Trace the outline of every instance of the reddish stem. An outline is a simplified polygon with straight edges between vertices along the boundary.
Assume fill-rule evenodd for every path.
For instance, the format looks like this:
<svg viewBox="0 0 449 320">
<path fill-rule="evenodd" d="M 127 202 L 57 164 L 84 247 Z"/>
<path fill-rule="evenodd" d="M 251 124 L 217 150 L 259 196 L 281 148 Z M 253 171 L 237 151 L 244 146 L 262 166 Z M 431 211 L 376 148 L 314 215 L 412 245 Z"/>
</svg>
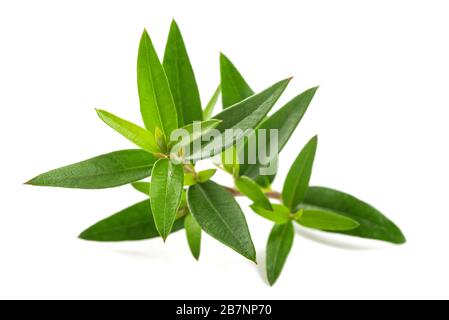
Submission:
<svg viewBox="0 0 449 320">
<path fill-rule="evenodd" d="M 281 195 L 279 192 L 275 191 L 270 191 L 265 193 L 267 197 L 274 199 L 281 199 Z M 229 191 L 232 195 L 236 197 L 240 196 L 244 196 L 240 192 L 233 188 L 224 186 L 225 189 Z"/>
</svg>

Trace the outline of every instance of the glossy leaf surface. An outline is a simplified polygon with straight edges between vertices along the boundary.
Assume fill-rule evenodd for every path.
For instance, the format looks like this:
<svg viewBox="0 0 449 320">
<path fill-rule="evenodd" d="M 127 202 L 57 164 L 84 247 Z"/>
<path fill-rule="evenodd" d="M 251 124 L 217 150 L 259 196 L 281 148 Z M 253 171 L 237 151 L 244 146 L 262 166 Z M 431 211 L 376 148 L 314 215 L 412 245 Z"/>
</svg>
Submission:
<svg viewBox="0 0 449 320">
<path fill-rule="evenodd" d="M 143 179 L 151 175 L 152 168 L 157 159 L 151 154 L 145 151 L 132 149 L 118 151 L 106 154 L 80 162 L 49 171 L 38 176 L 27 182 L 27 184 L 39 186 L 46 186 L 72 188 L 91 189 L 97 189 L 115 187 Z"/>
<path fill-rule="evenodd" d="M 268 199 L 262 190 L 260 186 L 251 179 L 245 176 L 241 176 L 236 179 L 235 182 L 237 189 L 251 200 L 257 205 L 267 210 L 272 210 L 272 207 Z"/>
<path fill-rule="evenodd" d="M 213 148 L 212 152 L 208 153 L 204 149 L 205 146 L 214 142 L 212 142 L 203 144 L 203 150 L 200 152 L 196 152 L 191 155 L 189 159 L 196 160 L 203 158 L 207 158 L 215 155 L 230 147 L 237 141 L 244 138 L 244 135 L 247 130 L 256 128 L 258 124 L 262 121 L 274 105 L 285 89 L 291 79 L 289 78 L 275 84 L 258 94 L 254 95 L 247 99 L 226 109 L 212 118 L 223 121 L 215 128 L 222 133 L 214 139 L 223 142 L 218 149 Z M 231 141 L 224 141 L 224 133 L 226 129 L 240 130 L 240 133 L 235 136 L 234 139 L 228 139 Z"/>
<path fill-rule="evenodd" d="M 303 117 L 318 88 L 316 87 L 308 90 L 295 97 L 267 119 L 263 121 L 259 127 L 259 129 L 267 130 L 266 138 L 264 148 L 268 151 L 272 149 L 269 130 L 277 130 L 278 136 L 278 155 L 287 143 Z M 263 178 L 269 179 L 267 183 L 261 183 L 265 186 L 274 180 L 274 175 L 262 176 L 260 174 L 260 170 L 263 165 L 258 161 L 254 164 L 249 164 L 248 161 L 241 161 L 245 163 L 240 165 L 240 175 L 245 175 L 255 180 L 259 181 Z M 244 159 L 247 159 L 246 154 Z M 259 148 L 258 143 L 257 146 Z"/>
<path fill-rule="evenodd" d="M 254 92 L 234 65 L 224 54 L 220 54 L 220 68 L 221 82 L 222 100 L 223 108 L 226 108 L 239 102 L 254 94 Z"/>
<path fill-rule="evenodd" d="M 313 166 L 317 145 L 317 138 L 316 136 L 310 140 L 302 150 L 294 162 L 289 171 L 283 187 L 282 196 L 283 203 L 292 210 L 302 201 L 308 188 Z"/>
<path fill-rule="evenodd" d="M 294 236 L 294 229 L 291 221 L 286 223 L 274 225 L 270 234 L 269 237 L 266 250 L 266 270 L 268 280 L 271 286 L 276 282 L 284 266 L 293 244 Z"/>
<path fill-rule="evenodd" d="M 221 92 L 221 86 L 219 85 L 213 94 L 206 106 L 206 107 L 203 112 L 203 119 L 207 120 L 207 119 L 211 118 Z"/>
<path fill-rule="evenodd" d="M 188 214 L 185 218 L 184 223 L 188 244 L 192 254 L 196 260 L 198 260 L 200 255 L 201 243 L 201 228 L 194 218 L 191 214 Z"/>
<path fill-rule="evenodd" d="M 365 202 L 353 196 L 343 192 L 328 188 L 320 187 L 310 187 L 307 191 L 304 201 L 298 208 L 305 206 L 309 207 L 312 206 L 316 207 L 317 209 L 330 211 L 343 215 L 356 221 L 361 225 L 357 228 L 349 231 L 339 231 L 338 233 L 370 239 L 375 239 L 398 244 L 406 243 L 406 239 L 400 229 L 390 220 L 377 209 Z"/>
<path fill-rule="evenodd" d="M 84 231 L 78 237 L 85 240 L 107 242 L 142 240 L 158 237 L 160 236 L 155 226 L 151 210 L 150 200 L 145 200 L 121 211 L 95 224 Z M 172 229 L 172 232 L 182 229 L 184 225 L 183 218 L 175 222 Z"/>
<path fill-rule="evenodd" d="M 178 127 L 178 123 L 176 107 L 172 95 L 167 77 L 158 57 L 149 35 L 145 30 L 142 35 L 139 47 L 137 68 L 138 84 L 138 89 L 140 101 L 141 114 L 146 128 L 151 132 L 155 132 L 157 127 L 161 129 L 165 137 L 169 137 L 171 132 Z"/>
<path fill-rule="evenodd" d="M 150 191 L 151 205 L 156 226 L 163 239 L 165 240 L 169 234 L 171 230 L 176 217 L 177 211 L 180 205 L 183 188 L 183 184 L 184 172 L 181 164 L 175 164 L 169 159 L 161 159 L 156 162 L 152 171 L 152 177 Z"/>
<path fill-rule="evenodd" d="M 161 152 L 157 144 L 155 139 L 154 134 L 143 128 L 133 123 L 123 119 L 108 112 L 104 110 L 96 110 L 98 115 L 104 122 L 123 136 L 141 148 L 147 151 L 154 153 Z"/>
<path fill-rule="evenodd" d="M 150 188 L 151 184 L 152 183 L 148 182 L 138 181 L 140 182 L 135 182 L 131 184 L 134 189 L 142 193 L 143 193 L 148 196 L 150 195 Z"/>
<path fill-rule="evenodd" d="M 282 205 L 276 204 L 271 204 L 272 208 L 272 210 L 268 210 L 255 204 L 253 204 L 250 206 L 253 211 L 262 217 L 278 224 L 282 224 L 288 222 L 290 219 L 290 213 L 289 209 Z"/>
<path fill-rule="evenodd" d="M 256 255 L 255 250 L 248 228 L 245 217 L 242 211 L 233 196 L 225 189 L 212 181 L 207 182 L 190 186 L 187 195 L 187 199 L 189 207 L 195 219 L 204 231 L 216 239 L 252 261 L 256 261 Z"/>
<path fill-rule="evenodd" d="M 202 113 L 201 102 L 198 88 L 195 77 L 185 45 L 184 41 L 178 26 L 174 20 L 171 25 L 165 51 L 163 62 L 163 66 L 169 82 L 173 98 L 177 109 L 178 123 L 179 127 L 193 122 L 202 120 Z"/>
<path fill-rule="evenodd" d="M 358 222 L 352 219 L 342 215 L 329 211 L 325 211 L 314 208 L 309 208 L 305 208 L 301 210 L 299 217 L 296 221 L 303 226 L 316 229 L 330 231 L 344 231 L 351 230 L 355 229 L 361 225 Z"/>
</svg>

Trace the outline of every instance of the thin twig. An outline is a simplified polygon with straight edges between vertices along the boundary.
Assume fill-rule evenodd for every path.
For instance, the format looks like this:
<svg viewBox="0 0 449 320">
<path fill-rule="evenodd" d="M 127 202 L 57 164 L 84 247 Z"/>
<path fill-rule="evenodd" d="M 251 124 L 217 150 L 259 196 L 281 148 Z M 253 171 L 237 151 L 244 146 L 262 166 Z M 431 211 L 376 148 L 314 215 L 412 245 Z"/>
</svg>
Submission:
<svg viewBox="0 0 449 320">
<path fill-rule="evenodd" d="M 275 191 L 270 191 L 265 193 L 267 197 L 278 200 L 281 199 L 281 195 L 279 192 Z M 245 196 L 237 190 L 231 187 L 223 186 L 226 190 L 228 190 L 234 197 Z"/>
<path fill-rule="evenodd" d="M 277 191 L 270 191 L 265 193 L 267 197 L 280 200 L 281 198 L 281 193 Z"/>
</svg>

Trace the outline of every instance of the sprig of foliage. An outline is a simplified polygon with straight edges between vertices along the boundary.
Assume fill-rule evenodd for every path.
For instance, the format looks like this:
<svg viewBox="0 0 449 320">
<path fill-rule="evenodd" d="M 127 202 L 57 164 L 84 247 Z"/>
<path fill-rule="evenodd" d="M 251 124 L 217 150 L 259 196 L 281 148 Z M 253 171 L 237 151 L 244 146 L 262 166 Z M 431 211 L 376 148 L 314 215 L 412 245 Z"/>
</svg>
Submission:
<svg viewBox="0 0 449 320">
<path fill-rule="evenodd" d="M 220 84 L 203 111 L 195 77 L 179 27 L 173 20 L 170 30 L 162 64 L 146 30 L 142 34 L 138 53 L 137 72 L 140 106 L 144 127 L 137 125 L 103 110 L 97 110 L 97 114 L 106 124 L 141 149 L 116 151 L 44 173 L 26 182 L 31 185 L 89 189 L 109 188 L 129 184 L 146 195 L 147 199 L 129 207 L 91 226 L 80 234 L 81 239 L 96 241 L 124 241 L 148 239 L 161 236 L 164 240 L 172 233 L 185 227 L 188 245 L 195 259 L 199 259 L 203 231 L 251 261 L 256 262 L 256 252 L 244 214 L 234 197 L 244 195 L 254 202 L 250 207 L 255 213 L 274 224 L 268 239 L 266 254 L 267 279 L 272 286 L 278 278 L 292 248 L 295 232 L 294 223 L 308 228 L 400 244 L 406 241 L 399 228 L 374 207 L 348 194 L 331 189 L 309 185 L 318 144 L 317 136 L 313 137 L 301 151 L 289 170 L 281 193 L 270 189 L 276 175 L 261 175 L 259 169 L 267 165 L 258 162 L 250 164 L 240 159 L 247 156 L 247 147 L 240 152 L 237 142 L 249 143 L 251 137 L 237 136 L 219 149 L 206 153 L 202 151 L 185 156 L 182 151 L 170 153 L 175 141 L 171 141 L 171 134 L 180 127 L 189 133 L 189 143 L 205 136 L 214 128 L 223 136 L 226 129 L 273 129 L 278 130 L 277 152 L 281 152 L 306 112 L 318 88 L 314 87 L 298 95 L 269 117 L 268 114 L 289 83 L 289 77 L 256 94 L 229 58 L 220 53 Z M 194 166 L 198 160 L 220 155 L 224 158 L 230 154 L 231 162 L 220 167 L 232 175 L 236 186 L 226 187 L 212 181 L 216 168 L 197 172 Z M 223 110 L 213 117 L 213 111 L 221 93 Z M 193 130 L 195 121 L 200 121 L 201 131 Z M 267 139 L 264 146 L 268 151 L 273 141 Z M 277 164 L 277 156 L 273 156 L 270 161 Z M 151 182 L 142 180 L 151 176 Z"/>
</svg>

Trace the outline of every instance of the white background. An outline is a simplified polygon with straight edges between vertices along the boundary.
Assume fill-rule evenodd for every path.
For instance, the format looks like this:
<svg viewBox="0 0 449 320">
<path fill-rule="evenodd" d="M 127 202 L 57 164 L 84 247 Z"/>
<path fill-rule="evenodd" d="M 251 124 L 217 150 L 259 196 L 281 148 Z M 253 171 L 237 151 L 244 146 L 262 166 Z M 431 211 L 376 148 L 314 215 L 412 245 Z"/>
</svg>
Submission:
<svg viewBox="0 0 449 320">
<path fill-rule="evenodd" d="M 366 298 L 449 298 L 448 213 L 449 59 L 449 6 L 447 1 L 319 1 L 166 1 L 4 1 L 0 1 L 0 106 L 1 110 L 0 298 L 231 298 L 235 299 Z M 270 224 L 245 209 L 259 258 L 259 267 L 205 235 L 199 264 L 190 256 L 183 231 L 171 236 L 165 245 L 158 239 L 143 242 L 108 244 L 89 243 L 76 239 L 79 232 L 95 222 L 144 198 L 129 187 L 92 191 L 22 186 L 23 182 L 41 172 L 107 152 L 133 146 L 99 121 L 93 109 L 99 106 L 140 124 L 135 72 L 138 42 L 143 28 L 147 28 L 161 54 L 170 23 L 173 16 L 181 27 L 196 74 L 203 101 L 207 100 L 219 81 L 218 56 L 220 50 L 230 57 L 256 91 L 290 75 L 295 77 L 277 107 L 305 89 L 317 85 L 321 86 L 303 122 L 283 152 L 280 171 L 275 187 L 280 189 L 288 168 L 304 143 L 314 134 L 319 133 L 320 143 L 312 182 L 349 192 L 375 205 L 401 227 L 409 242 L 401 246 L 300 230 L 283 273 L 274 287 L 268 287 L 263 275 L 263 254 Z"/>
</svg>

